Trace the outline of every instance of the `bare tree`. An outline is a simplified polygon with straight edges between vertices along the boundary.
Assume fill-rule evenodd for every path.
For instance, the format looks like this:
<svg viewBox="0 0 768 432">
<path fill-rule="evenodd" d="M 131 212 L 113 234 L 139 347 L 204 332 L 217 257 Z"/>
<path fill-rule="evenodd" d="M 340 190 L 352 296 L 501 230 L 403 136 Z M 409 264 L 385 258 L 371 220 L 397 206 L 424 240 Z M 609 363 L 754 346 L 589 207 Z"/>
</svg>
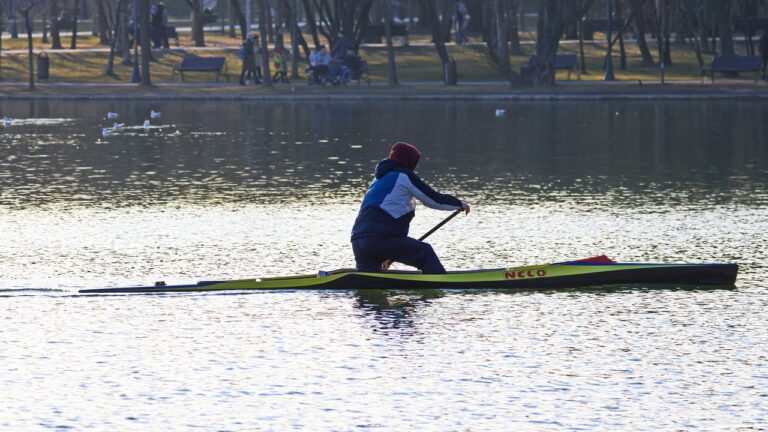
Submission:
<svg viewBox="0 0 768 432">
<path fill-rule="evenodd" d="M 724 56 L 730 56 L 735 55 L 733 36 L 733 30 L 731 26 L 731 19 L 730 15 L 732 4 L 732 0 L 718 0 L 711 3 L 720 35 L 720 54 Z"/>
<path fill-rule="evenodd" d="M 316 50 L 321 44 L 318 34 L 318 30 L 316 22 L 313 3 L 310 3 L 310 0 L 302 0 L 306 16 L 306 21 L 310 32 L 312 36 L 313 42 Z"/>
<path fill-rule="evenodd" d="M 267 11 L 269 8 L 269 0 L 256 0 L 259 2 L 260 16 L 259 23 L 261 38 L 261 42 L 263 77 L 263 82 L 265 86 L 270 87 L 272 86 L 272 82 L 270 73 L 270 61 L 268 45 L 268 31 L 267 27 L 269 26 L 267 18 Z"/>
<path fill-rule="evenodd" d="M 385 0 L 385 15 L 384 20 L 385 24 L 385 35 L 386 39 L 388 60 L 387 71 L 389 84 L 394 86 L 399 84 L 396 67 L 392 36 L 392 23 L 393 17 L 392 0 Z"/>
<path fill-rule="evenodd" d="M 151 50 L 149 32 L 150 28 L 149 23 L 149 13 L 150 9 L 149 4 L 149 0 L 138 0 L 139 26 L 141 49 L 141 79 L 140 86 L 145 87 L 151 87 L 152 85 L 150 74 L 150 68 Z"/>
<path fill-rule="evenodd" d="M 645 36 L 647 27 L 646 20 L 646 14 L 643 12 L 646 0 L 632 0 L 633 8 L 636 12 L 634 16 L 634 21 L 637 44 L 641 54 L 642 62 L 642 66 L 654 66 L 655 64 Z"/>
<path fill-rule="evenodd" d="M 32 23 L 30 15 L 30 11 L 34 5 L 30 4 L 30 5 L 21 11 L 23 15 L 26 28 L 27 35 L 28 57 L 28 87 L 31 91 L 35 89 L 34 74 L 34 59 L 33 55 L 32 28 Z"/>
<path fill-rule="evenodd" d="M 486 41 L 488 54 L 491 60 L 513 85 L 550 85 L 554 84 L 555 71 L 553 65 L 563 31 L 566 26 L 573 24 L 587 13 L 593 4 L 595 0 L 541 0 L 539 6 L 537 27 L 536 54 L 521 66 L 519 73 L 513 70 L 505 60 L 498 57 L 496 47 L 492 45 L 490 40 Z"/>
<path fill-rule="evenodd" d="M 49 0 L 49 7 L 51 39 L 51 49 L 64 49 L 61 43 L 60 34 L 61 23 L 59 9 L 57 0 Z"/>
<path fill-rule="evenodd" d="M 78 18 L 80 13 L 79 8 L 80 3 L 79 0 L 75 0 L 73 12 L 71 16 L 72 18 L 72 35 L 71 40 L 70 49 L 76 49 L 77 45 Z"/>
<path fill-rule="evenodd" d="M 247 27 L 247 22 L 241 6 L 239 0 L 229 0 L 230 8 L 230 15 L 237 20 L 241 33 L 241 39 L 246 40 L 249 30 Z M 235 38 L 233 28 L 231 28 L 232 31 L 230 36 Z"/>
<path fill-rule="evenodd" d="M 116 9 L 112 35 L 110 45 L 110 50 L 108 58 L 108 63 L 105 72 L 108 75 L 112 76 L 114 73 L 113 68 L 117 42 L 118 38 L 117 35 L 121 28 L 122 17 L 125 0 L 118 0 L 118 3 Z"/>
<path fill-rule="evenodd" d="M 203 10 L 203 5 L 202 0 L 185 0 L 192 12 L 192 38 L 194 41 L 196 47 L 205 47 L 204 33 Z"/>
<path fill-rule="evenodd" d="M 107 12 L 107 8 L 105 5 L 105 0 L 95 0 L 95 6 L 97 17 L 98 29 L 99 43 L 103 45 L 111 44 L 110 33 L 109 17 L 110 13 Z"/>
<path fill-rule="evenodd" d="M 5 17 L 4 2 L 0 1 L 0 29 L 4 28 L 5 26 Z M 1 63 L 2 57 L 2 31 L 0 31 L 0 81 L 2 81 L 2 61 Z"/>
<path fill-rule="evenodd" d="M 445 43 L 446 39 L 446 21 L 448 22 L 447 27 L 449 30 L 452 17 L 452 1 L 448 0 L 419 0 L 421 16 L 423 23 L 431 33 L 435 47 L 442 64 L 445 66 L 450 60 Z"/>
<path fill-rule="evenodd" d="M 334 45 L 340 33 L 345 32 L 352 42 L 351 50 L 357 52 L 369 21 L 368 16 L 374 0 L 313 0 L 317 11 L 319 22 L 318 30 L 328 41 L 330 46 Z"/>
</svg>

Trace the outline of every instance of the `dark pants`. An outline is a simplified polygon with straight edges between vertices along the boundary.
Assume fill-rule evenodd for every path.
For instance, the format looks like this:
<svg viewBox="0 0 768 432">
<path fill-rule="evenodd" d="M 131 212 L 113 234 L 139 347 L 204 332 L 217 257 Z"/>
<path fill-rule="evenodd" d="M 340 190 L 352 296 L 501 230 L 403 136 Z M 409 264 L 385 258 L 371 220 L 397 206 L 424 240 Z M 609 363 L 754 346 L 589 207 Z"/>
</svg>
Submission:
<svg viewBox="0 0 768 432">
<path fill-rule="evenodd" d="M 352 246 L 355 257 L 357 270 L 365 272 L 381 272 L 381 263 L 387 260 L 401 263 L 418 268 L 425 274 L 442 274 L 446 272 L 430 244 L 408 237 L 364 237 L 352 241 Z"/>
<path fill-rule="evenodd" d="M 768 58 L 763 58 L 762 75 L 763 79 L 768 79 Z"/>
</svg>

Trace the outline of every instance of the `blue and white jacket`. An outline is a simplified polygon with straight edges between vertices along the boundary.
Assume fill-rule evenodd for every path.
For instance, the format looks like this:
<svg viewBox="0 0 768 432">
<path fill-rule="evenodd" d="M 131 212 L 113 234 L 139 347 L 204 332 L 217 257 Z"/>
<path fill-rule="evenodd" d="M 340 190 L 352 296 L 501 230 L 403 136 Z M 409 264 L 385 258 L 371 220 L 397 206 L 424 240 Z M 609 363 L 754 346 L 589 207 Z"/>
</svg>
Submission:
<svg viewBox="0 0 768 432">
<path fill-rule="evenodd" d="M 415 198 L 428 207 L 440 210 L 455 210 L 461 207 L 461 201 L 450 195 L 438 193 L 425 183 L 413 172 L 392 159 L 386 159 L 379 162 L 375 171 L 375 178 L 369 187 L 352 230 L 352 241 L 358 238 L 374 236 L 395 237 L 404 237 L 408 235 L 409 225 L 415 214 Z"/>
</svg>

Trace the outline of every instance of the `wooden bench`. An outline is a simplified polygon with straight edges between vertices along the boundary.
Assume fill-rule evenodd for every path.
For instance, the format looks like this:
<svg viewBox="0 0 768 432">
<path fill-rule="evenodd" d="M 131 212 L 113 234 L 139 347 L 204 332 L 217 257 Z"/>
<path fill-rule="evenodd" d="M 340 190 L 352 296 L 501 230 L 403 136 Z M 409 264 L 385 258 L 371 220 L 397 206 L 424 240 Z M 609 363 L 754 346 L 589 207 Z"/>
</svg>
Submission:
<svg viewBox="0 0 768 432">
<path fill-rule="evenodd" d="M 755 72 L 755 83 L 757 83 L 762 69 L 762 59 L 758 56 L 715 56 L 709 66 L 702 69 L 702 82 L 703 84 L 705 74 L 709 73 L 714 84 L 714 73 L 722 73 Z"/>
<path fill-rule="evenodd" d="M 225 57 L 207 57 L 185 56 L 180 64 L 174 68 L 172 79 L 174 78 L 177 71 L 181 74 L 182 81 L 184 81 L 184 72 L 214 72 L 216 75 L 216 80 L 218 83 L 222 70 L 226 70 L 226 61 Z M 225 72 L 225 78 L 229 80 L 227 72 Z"/>
<path fill-rule="evenodd" d="M 571 78 L 571 74 L 574 68 L 576 68 L 577 62 L 577 54 L 568 54 L 564 55 L 556 55 L 555 60 L 553 67 L 556 71 L 559 70 L 568 70 L 568 80 L 572 79 Z M 580 80 L 580 72 L 577 68 L 577 75 Z"/>
</svg>

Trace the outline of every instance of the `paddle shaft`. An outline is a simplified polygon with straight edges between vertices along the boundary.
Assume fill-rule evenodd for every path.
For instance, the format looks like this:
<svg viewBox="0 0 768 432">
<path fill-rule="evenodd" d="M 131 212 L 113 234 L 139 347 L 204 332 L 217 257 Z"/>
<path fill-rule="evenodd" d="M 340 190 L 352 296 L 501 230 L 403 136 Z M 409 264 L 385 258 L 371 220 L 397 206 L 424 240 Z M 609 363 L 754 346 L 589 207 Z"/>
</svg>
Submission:
<svg viewBox="0 0 768 432">
<path fill-rule="evenodd" d="M 443 226 L 453 218 L 463 211 L 463 209 L 458 209 L 455 211 L 450 215 L 426 233 L 417 240 L 422 241 L 426 239 L 426 238 L 439 229 Z"/>
</svg>

